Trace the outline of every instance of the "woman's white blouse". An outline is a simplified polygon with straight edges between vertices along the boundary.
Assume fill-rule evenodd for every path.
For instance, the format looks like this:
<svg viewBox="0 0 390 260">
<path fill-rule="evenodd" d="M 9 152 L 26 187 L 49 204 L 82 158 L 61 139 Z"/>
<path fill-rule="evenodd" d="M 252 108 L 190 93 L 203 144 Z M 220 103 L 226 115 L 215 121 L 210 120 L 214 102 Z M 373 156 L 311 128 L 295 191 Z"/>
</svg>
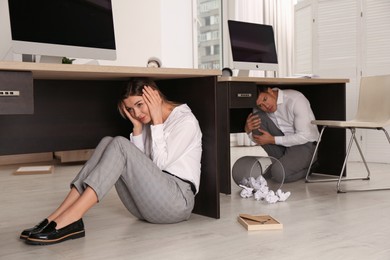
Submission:
<svg viewBox="0 0 390 260">
<path fill-rule="evenodd" d="M 130 141 L 136 145 L 139 149 L 152 159 L 155 164 L 162 170 L 164 170 L 178 177 L 193 182 L 198 192 L 200 180 L 202 145 L 202 134 L 197 120 L 190 109 L 185 103 L 174 108 L 164 123 L 157 125 L 145 125 L 141 135 L 136 136 L 130 135 Z"/>
</svg>

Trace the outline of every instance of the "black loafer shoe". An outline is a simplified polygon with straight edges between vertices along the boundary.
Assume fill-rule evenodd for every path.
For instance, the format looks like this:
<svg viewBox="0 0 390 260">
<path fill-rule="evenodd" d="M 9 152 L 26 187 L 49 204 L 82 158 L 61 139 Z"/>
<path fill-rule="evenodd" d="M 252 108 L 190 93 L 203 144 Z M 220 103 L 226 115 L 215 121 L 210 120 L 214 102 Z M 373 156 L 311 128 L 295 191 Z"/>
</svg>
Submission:
<svg viewBox="0 0 390 260">
<path fill-rule="evenodd" d="M 75 239 L 80 238 L 85 236 L 84 224 L 81 218 L 79 220 L 68 225 L 60 229 L 56 230 L 57 223 L 54 221 L 50 222 L 50 224 L 39 233 L 33 233 L 27 238 L 26 243 L 33 245 L 46 245 L 58 243 L 71 239 Z"/>
<path fill-rule="evenodd" d="M 26 240 L 30 235 L 30 234 L 34 233 L 38 233 L 42 231 L 49 223 L 48 219 L 45 219 L 38 224 L 32 228 L 27 229 L 23 230 L 20 236 L 20 239 Z"/>
</svg>

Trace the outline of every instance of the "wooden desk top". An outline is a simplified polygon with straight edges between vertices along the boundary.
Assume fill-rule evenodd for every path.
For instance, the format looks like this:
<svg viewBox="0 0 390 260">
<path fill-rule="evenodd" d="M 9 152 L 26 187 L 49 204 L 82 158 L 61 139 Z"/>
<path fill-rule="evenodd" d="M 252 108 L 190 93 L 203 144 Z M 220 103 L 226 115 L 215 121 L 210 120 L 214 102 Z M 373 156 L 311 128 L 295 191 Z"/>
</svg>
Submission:
<svg viewBox="0 0 390 260">
<path fill-rule="evenodd" d="M 249 82 L 258 84 L 271 85 L 295 85 L 299 84 L 301 85 L 318 84 L 341 83 L 348 83 L 350 79 L 342 79 L 320 78 L 283 78 L 249 77 L 219 77 L 217 82 Z"/>
<path fill-rule="evenodd" d="M 188 78 L 198 77 L 215 76 L 221 75 L 221 70 L 190 69 L 182 68 L 152 68 L 140 67 L 118 66 L 87 65 L 69 64 L 55 64 L 41 63 L 19 62 L 10 62 L 0 61 L 0 70 L 21 71 L 31 71 L 34 79 L 58 79 L 81 80 L 124 80 L 130 77 L 149 77 L 157 80 L 160 79 Z"/>
</svg>

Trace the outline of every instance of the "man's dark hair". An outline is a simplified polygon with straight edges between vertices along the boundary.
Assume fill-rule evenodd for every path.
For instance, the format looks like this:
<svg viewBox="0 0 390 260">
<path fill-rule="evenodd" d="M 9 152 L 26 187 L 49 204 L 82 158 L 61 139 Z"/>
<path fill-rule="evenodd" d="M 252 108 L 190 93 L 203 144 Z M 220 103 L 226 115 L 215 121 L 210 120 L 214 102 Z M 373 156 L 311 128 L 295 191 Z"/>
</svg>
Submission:
<svg viewBox="0 0 390 260">
<path fill-rule="evenodd" d="M 267 90 L 271 87 L 262 85 L 257 85 L 257 94 L 259 95 L 261 93 L 265 93 L 269 91 Z"/>
</svg>

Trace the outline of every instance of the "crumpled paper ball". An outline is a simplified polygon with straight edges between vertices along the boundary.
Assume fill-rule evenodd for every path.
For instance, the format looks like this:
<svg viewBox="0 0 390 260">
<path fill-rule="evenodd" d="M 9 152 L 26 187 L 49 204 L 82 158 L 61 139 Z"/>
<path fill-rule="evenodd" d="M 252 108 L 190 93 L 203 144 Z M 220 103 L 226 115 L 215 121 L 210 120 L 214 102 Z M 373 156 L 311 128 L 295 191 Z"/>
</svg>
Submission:
<svg viewBox="0 0 390 260">
<path fill-rule="evenodd" d="M 261 200 L 265 200 L 267 202 L 271 204 L 278 202 L 283 202 L 287 200 L 291 194 L 291 192 L 283 192 L 280 188 L 275 192 L 269 189 L 266 179 L 261 175 L 255 179 L 254 177 L 244 178 L 240 181 L 240 187 L 243 188 L 240 193 L 240 197 L 247 198 L 254 196 L 257 201 Z"/>
<path fill-rule="evenodd" d="M 253 196 L 253 188 L 247 187 L 242 185 L 238 185 L 243 188 L 240 193 L 240 196 L 243 198 L 248 198 Z"/>
</svg>

